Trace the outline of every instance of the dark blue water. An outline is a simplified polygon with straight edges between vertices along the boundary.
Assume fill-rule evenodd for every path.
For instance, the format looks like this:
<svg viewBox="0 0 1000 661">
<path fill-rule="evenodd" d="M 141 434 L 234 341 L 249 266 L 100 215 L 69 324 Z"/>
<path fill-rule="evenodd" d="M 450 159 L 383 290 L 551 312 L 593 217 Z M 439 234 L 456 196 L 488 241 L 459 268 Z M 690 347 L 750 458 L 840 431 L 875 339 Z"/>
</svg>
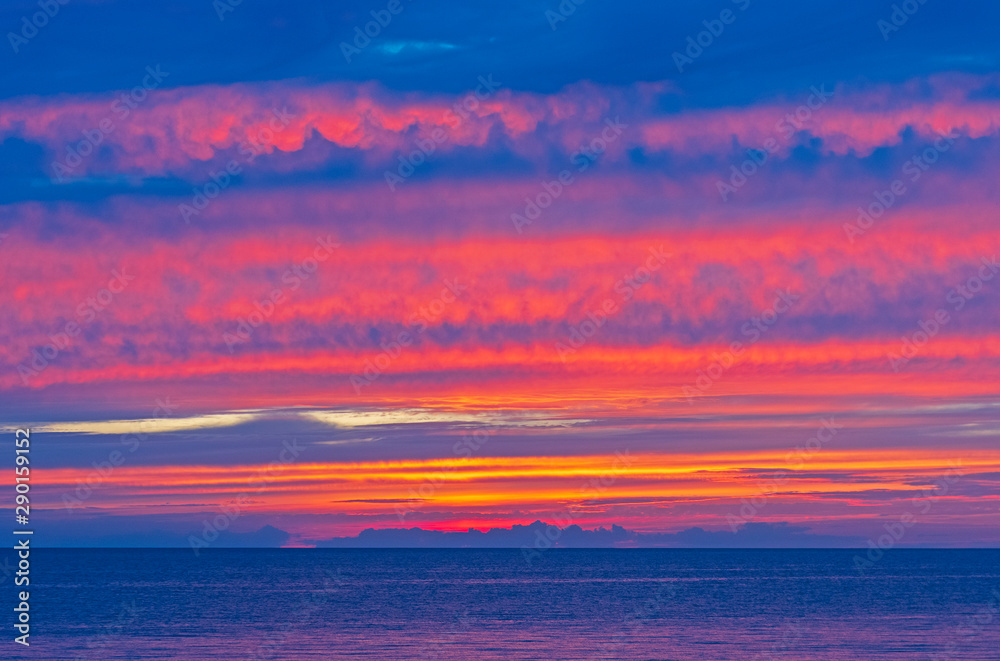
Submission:
<svg viewBox="0 0 1000 661">
<path fill-rule="evenodd" d="M 32 556 L 32 646 L 27 650 L 15 644 L 8 614 L 3 657 L 43 659 L 508 659 L 852 659 L 1000 659 L 1000 551 L 892 551 L 862 575 L 852 564 L 853 551 L 781 550 L 550 550 L 529 566 L 518 550 L 209 550 L 196 558 L 190 550 L 35 550 Z M 7 579 L 5 603 L 13 603 L 15 588 Z"/>
</svg>

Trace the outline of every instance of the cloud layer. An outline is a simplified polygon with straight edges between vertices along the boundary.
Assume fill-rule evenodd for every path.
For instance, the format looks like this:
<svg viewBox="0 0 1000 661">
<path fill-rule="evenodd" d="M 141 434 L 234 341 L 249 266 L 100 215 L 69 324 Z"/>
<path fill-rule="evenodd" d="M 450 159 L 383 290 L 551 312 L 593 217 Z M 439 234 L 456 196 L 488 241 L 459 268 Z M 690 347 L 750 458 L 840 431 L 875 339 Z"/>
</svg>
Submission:
<svg viewBox="0 0 1000 661">
<path fill-rule="evenodd" d="M 740 540 L 796 539 L 798 525 L 823 539 L 867 538 L 900 515 L 928 504 L 912 542 L 994 543 L 997 519 L 996 384 L 1000 382 L 998 193 L 1000 105 L 997 40 L 984 27 L 997 8 L 983 5 L 981 23 L 929 4 L 897 34 L 880 32 L 881 9 L 868 4 L 746 5 L 734 24 L 681 68 L 674 57 L 719 9 L 713 6 L 586 6 L 554 25 L 537 2 L 514 2 L 487 21 L 465 9 L 414 8 L 350 59 L 340 45 L 372 8 L 355 3 L 243 4 L 227 15 L 105 2 L 74 5 L 14 53 L 0 107 L 0 420 L 6 429 L 32 424 L 48 461 L 39 504 L 58 528 L 77 515 L 129 523 L 106 538 L 122 541 L 136 519 L 161 541 L 200 527 L 238 500 L 246 483 L 278 460 L 280 473 L 244 504 L 231 531 L 236 541 L 305 544 L 398 525 L 399 507 L 425 530 L 454 531 L 552 521 L 570 508 L 586 527 L 611 525 L 708 544 L 744 518 Z M 831 418 L 853 430 L 797 466 L 787 458 Z M 81 34 L 127 18 L 130 42 L 80 43 Z M 581 496 L 579 483 L 605 479 L 619 452 L 638 457 L 599 492 Z M 740 514 L 763 485 L 774 487 L 750 518 Z M 14 25 L 26 9 L 11 5 L 0 19 Z M 189 40 L 163 37 L 165 26 L 182 26 Z M 957 461 L 963 477 L 940 492 Z"/>
</svg>

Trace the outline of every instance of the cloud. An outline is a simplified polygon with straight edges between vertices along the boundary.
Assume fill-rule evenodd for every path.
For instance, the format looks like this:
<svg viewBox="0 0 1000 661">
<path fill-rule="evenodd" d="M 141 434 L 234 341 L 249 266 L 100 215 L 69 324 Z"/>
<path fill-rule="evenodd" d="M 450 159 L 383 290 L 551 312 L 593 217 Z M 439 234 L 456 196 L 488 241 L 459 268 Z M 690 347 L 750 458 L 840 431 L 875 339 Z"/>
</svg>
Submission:
<svg viewBox="0 0 1000 661">
<path fill-rule="evenodd" d="M 416 528 L 402 529 L 366 529 L 356 536 L 314 541 L 320 548 L 519 548 L 533 550 L 545 550 L 549 548 L 607 548 L 611 547 L 650 548 L 662 547 L 685 548 L 855 548 L 864 547 L 864 538 L 812 534 L 807 527 L 793 526 L 786 523 L 747 523 L 735 532 L 725 531 L 710 532 L 699 528 L 691 528 L 671 534 L 645 534 L 627 530 L 617 525 L 588 531 L 575 524 L 563 528 L 538 521 L 528 525 L 515 525 L 510 528 L 470 529 L 466 532 L 448 532 Z"/>
<path fill-rule="evenodd" d="M 92 435 L 96 434 L 117 435 L 164 433 L 220 428 L 244 424 L 255 419 L 255 413 L 219 413 L 210 415 L 186 417 L 164 417 L 128 420 L 98 420 L 74 422 L 55 422 L 32 425 L 32 431 L 45 434 L 59 433 Z M 12 431 L 18 427 L 0 426 L 0 431 Z"/>
<path fill-rule="evenodd" d="M 246 230 L 232 234 L 192 236 L 172 243 L 95 228 L 87 243 L 103 256 L 94 260 L 26 231 L 11 232 L 2 247 L 36 257 L 28 263 L 0 263 L 0 274 L 9 284 L 0 299 L 0 390 L 113 380 L 225 379 L 240 374 L 274 375 L 287 371 L 338 376 L 343 393 L 357 392 L 350 377 L 364 377 L 361 393 L 376 391 L 400 375 L 433 375 L 460 380 L 505 371 L 608 373 L 627 360 L 636 370 L 657 369 L 688 378 L 737 340 L 745 347 L 744 363 L 784 373 L 796 365 L 817 369 L 895 374 L 888 356 L 904 351 L 903 337 L 920 332 L 919 324 L 944 309 L 950 321 L 915 356 L 911 366 L 960 368 L 976 358 L 984 368 L 1000 359 L 1000 347 L 990 333 L 1000 319 L 1000 308 L 990 303 L 996 295 L 994 232 L 974 226 L 959 236 L 937 223 L 935 212 L 908 215 L 906 229 L 879 228 L 852 245 L 843 234 L 844 215 L 814 216 L 808 241 L 792 221 L 733 234 L 712 229 L 609 236 L 598 234 L 541 239 L 471 238 L 420 244 L 404 238 L 356 242 L 318 263 L 311 256 L 318 241 L 334 235 L 291 226 L 267 241 Z M 404 408 L 393 414 L 310 412 L 337 425 L 373 424 L 411 415 Z M 155 423 L 161 425 L 235 424 L 253 413 L 228 413 L 226 418 Z M 797 297 L 791 308 L 761 326 L 760 319 L 783 305 L 778 292 Z M 658 249 L 670 255 L 652 272 L 645 266 Z M 582 341 L 581 329 L 603 316 L 608 320 Z M 919 247 L 930 240 L 939 246 L 933 259 L 926 259 Z M 111 296 L 121 272 L 134 280 Z M 448 415 L 479 419 L 481 413 L 453 412 Z M 977 292 L 957 293 L 972 279 Z"/>
<path fill-rule="evenodd" d="M 243 170 L 283 175 L 345 165 L 367 173 L 366 179 L 382 181 L 386 172 L 396 172 L 399 159 L 410 161 L 410 170 L 434 171 L 422 164 L 431 159 L 441 166 L 454 158 L 498 165 L 513 158 L 524 172 L 542 173 L 580 163 L 581 153 L 606 166 L 635 167 L 634 154 L 653 159 L 663 153 L 692 165 L 712 157 L 727 174 L 729 160 L 747 158 L 746 149 L 757 150 L 772 162 L 792 158 L 801 147 L 820 157 L 864 156 L 917 139 L 925 148 L 947 135 L 968 140 L 995 137 L 1000 127 L 1000 101 L 979 93 L 997 84 L 994 76 L 933 77 L 904 86 L 812 85 L 796 95 L 742 106 L 664 113 L 660 108 L 678 92 L 669 81 L 614 87 L 578 82 L 550 95 L 512 91 L 491 76 L 470 80 L 470 92 L 457 96 L 393 92 L 370 83 L 309 85 L 293 82 L 201 86 L 151 90 L 134 111 L 116 97 L 37 97 L 0 101 L 0 139 L 49 153 L 48 176 L 59 181 L 128 176 L 141 178 L 174 176 L 199 185 L 234 159 Z"/>
<path fill-rule="evenodd" d="M 785 522 L 776 523 L 748 522 L 734 531 L 709 531 L 696 527 L 681 531 L 671 536 L 650 537 L 650 541 L 656 539 L 665 545 L 694 548 L 864 548 L 865 538 L 857 537 L 815 534 L 810 532 L 808 527 L 791 525 Z"/>
<path fill-rule="evenodd" d="M 733 536 L 741 543 L 815 543 L 836 524 L 861 529 L 860 512 L 885 518 L 954 453 L 983 474 L 996 472 L 993 401 L 1000 374 L 996 280 L 973 281 L 997 247 L 1000 102 L 994 3 L 976 3 L 977 22 L 932 2 L 887 42 L 875 27 L 886 8 L 863 2 L 757 3 L 681 73 L 671 57 L 710 17 L 701 3 L 586 3 L 555 30 L 536 1 L 514 0 L 500 7 L 430 6 L 408 11 L 350 63 L 340 49 L 373 9 L 360 1 L 244 2 L 220 22 L 206 1 L 201 18 L 166 3 L 81 2 L 73 21 L 54 19 L 7 74 L 0 101 L 0 385 L 5 429 L 36 422 L 40 503 L 59 504 L 63 492 L 92 489 L 87 514 L 110 519 L 125 511 L 149 513 L 141 529 L 165 543 L 199 524 L 174 520 L 230 498 L 292 442 L 309 454 L 253 499 L 264 511 L 241 534 L 271 524 L 299 538 L 353 534 L 362 526 L 394 525 L 396 500 L 419 505 L 410 525 L 459 529 L 549 519 L 570 502 L 585 508 L 580 524 L 673 531 L 669 544 L 724 544 L 734 541 L 716 525 L 814 433 L 802 421 L 834 413 L 856 424 L 767 504 L 765 528 L 750 526 Z M 980 542 L 991 534 L 993 479 L 964 480 L 939 505 L 942 535 Z M 611 446 L 668 458 L 622 476 L 614 493 L 580 498 L 579 480 L 600 477 Z M 154 432 L 108 474 L 125 432 Z M 470 430 L 493 432 L 469 462 L 456 461 Z M 17 25 L 33 0 L 0 6 L 0 24 Z M 153 402 L 170 394 L 182 415 L 154 421 Z M 770 323 L 778 289 L 802 298 Z M 660 245 L 670 259 L 647 277 L 639 269 Z M 108 524 L 107 533 L 124 544 L 140 529 Z M 314 257 L 318 242 L 340 244 L 324 261 Z M 440 487 L 424 499 L 406 498 L 428 483 Z M 677 453 L 704 459 L 678 469 Z M 922 345 L 903 365 L 891 357 Z M 468 287 L 452 301 L 447 282 Z M 281 518 L 305 510 L 314 521 Z M 119 292 L 123 271 L 136 277 Z"/>
</svg>

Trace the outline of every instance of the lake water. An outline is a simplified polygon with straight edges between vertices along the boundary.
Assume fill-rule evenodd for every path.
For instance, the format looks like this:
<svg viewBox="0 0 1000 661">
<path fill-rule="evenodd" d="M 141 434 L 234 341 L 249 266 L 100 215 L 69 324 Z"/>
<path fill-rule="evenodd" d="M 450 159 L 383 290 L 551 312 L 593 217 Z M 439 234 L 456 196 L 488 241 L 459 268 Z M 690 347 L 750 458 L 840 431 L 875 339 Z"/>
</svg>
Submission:
<svg viewBox="0 0 1000 661">
<path fill-rule="evenodd" d="M 197 558 L 190 550 L 36 550 L 32 553 L 32 644 L 29 650 L 15 644 L 9 623 L 4 658 L 69 659 L 665 659 L 678 660 L 851 659 L 1000 659 L 1000 551 L 933 551 L 893 550 L 863 574 L 854 567 L 851 550 L 549 550 L 529 565 L 518 550 L 208 549 Z M 5 604 L 13 602 L 15 587 L 5 579 Z"/>
</svg>

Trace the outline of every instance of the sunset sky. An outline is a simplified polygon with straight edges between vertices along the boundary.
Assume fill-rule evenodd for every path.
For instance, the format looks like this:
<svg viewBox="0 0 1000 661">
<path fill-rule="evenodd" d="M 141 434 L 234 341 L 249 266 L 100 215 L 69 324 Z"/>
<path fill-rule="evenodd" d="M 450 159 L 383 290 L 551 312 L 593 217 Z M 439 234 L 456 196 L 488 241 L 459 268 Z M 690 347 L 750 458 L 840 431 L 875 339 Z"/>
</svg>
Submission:
<svg viewBox="0 0 1000 661">
<path fill-rule="evenodd" d="M 184 545 L 222 515 L 228 542 L 302 546 L 372 528 L 483 529 L 546 521 L 656 533 L 735 530 L 748 523 L 773 525 L 777 547 L 789 525 L 861 546 L 904 515 L 914 517 L 899 545 L 994 546 L 1000 543 L 1000 50 L 994 29 L 1000 7 L 988 2 L 918 4 L 901 19 L 890 2 L 583 3 L 517 0 L 493 7 L 435 2 L 203 2 L 202 6 L 73 0 L 27 38 L 20 32 L 37 3 L 6 2 L 0 92 L 0 428 L 31 427 L 38 542 L 53 545 Z"/>
</svg>

